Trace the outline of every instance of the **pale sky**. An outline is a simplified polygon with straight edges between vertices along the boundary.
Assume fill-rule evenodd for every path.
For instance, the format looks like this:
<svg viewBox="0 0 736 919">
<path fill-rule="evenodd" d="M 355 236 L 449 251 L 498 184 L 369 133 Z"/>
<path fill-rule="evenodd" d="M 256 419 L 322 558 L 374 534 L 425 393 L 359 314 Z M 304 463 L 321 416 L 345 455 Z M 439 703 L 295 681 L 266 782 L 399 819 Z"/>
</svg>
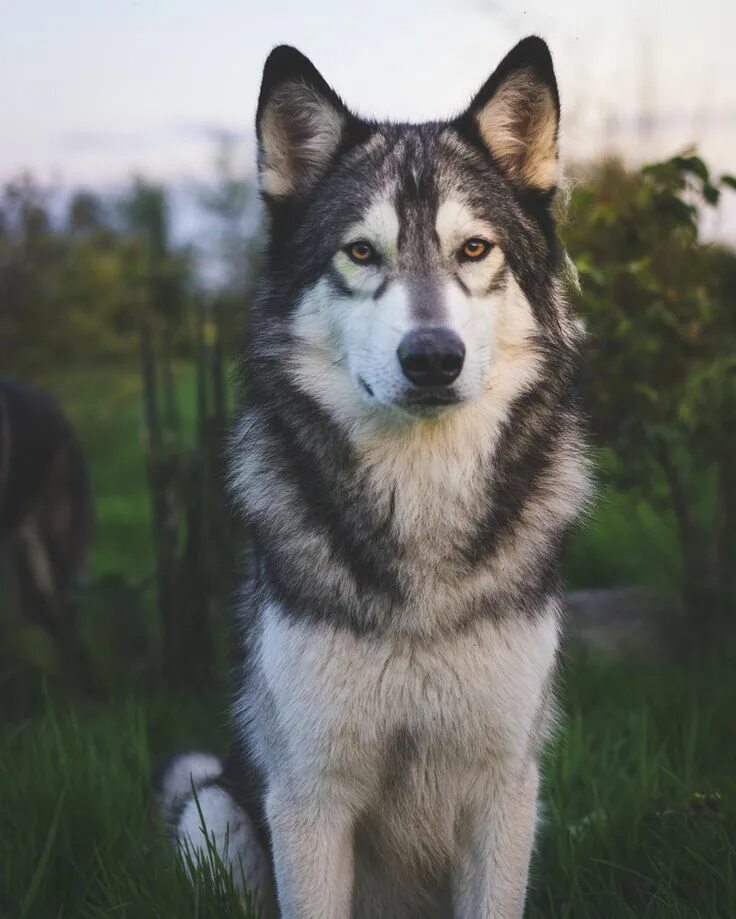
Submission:
<svg viewBox="0 0 736 919">
<path fill-rule="evenodd" d="M 310 0 L 259 0 L 0 0 L 0 181 L 28 168 L 43 181 L 96 185 L 122 182 L 135 172 L 175 181 L 205 175 L 212 156 L 212 129 L 250 135 L 262 65 L 270 47 L 282 42 L 295 44 L 310 57 L 351 106 L 365 114 L 415 119 L 448 115 L 460 109 L 512 44 L 532 31 L 547 38 L 555 59 L 563 106 L 563 150 L 568 156 L 587 157 L 607 148 L 624 152 L 633 160 L 672 153 L 694 142 L 718 169 L 736 171 L 736 71 L 733 60 L 736 29 L 736 3 L 717 0 L 595 3 L 578 0 L 511 2 L 504 0 Z M 655 112 L 655 127 L 648 135 L 637 130 L 642 108 Z"/>
</svg>

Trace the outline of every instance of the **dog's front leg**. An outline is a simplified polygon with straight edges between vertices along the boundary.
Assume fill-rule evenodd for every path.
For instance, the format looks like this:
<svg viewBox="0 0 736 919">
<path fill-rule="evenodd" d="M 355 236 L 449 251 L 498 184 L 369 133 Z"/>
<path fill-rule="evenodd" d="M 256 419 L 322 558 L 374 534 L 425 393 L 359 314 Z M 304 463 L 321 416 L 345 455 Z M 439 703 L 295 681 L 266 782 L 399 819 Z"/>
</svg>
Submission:
<svg viewBox="0 0 736 919">
<path fill-rule="evenodd" d="M 353 819 L 350 810 L 339 796 L 322 787 L 306 793 L 277 787 L 268 793 L 267 800 L 267 815 L 272 839 L 274 866 L 281 919 L 349 919 L 353 884 Z"/>
<path fill-rule="evenodd" d="M 539 782 L 537 765 L 530 761 L 519 778 L 481 782 L 485 790 L 473 800 L 465 815 L 458 861 L 453 872 L 453 895 L 454 919 L 521 919 L 524 911 L 529 868 L 535 833 L 537 795 Z"/>
</svg>

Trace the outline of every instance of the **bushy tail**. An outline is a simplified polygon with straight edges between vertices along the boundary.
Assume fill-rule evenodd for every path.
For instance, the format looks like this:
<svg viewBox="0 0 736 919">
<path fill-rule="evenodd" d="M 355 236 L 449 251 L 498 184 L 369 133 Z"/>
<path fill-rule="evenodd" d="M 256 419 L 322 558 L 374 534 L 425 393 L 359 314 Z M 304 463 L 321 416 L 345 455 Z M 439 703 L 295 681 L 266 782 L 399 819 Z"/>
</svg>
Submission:
<svg viewBox="0 0 736 919">
<path fill-rule="evenodd" d="M 157 806 L 171 837 L 176 839 L 182 813 L 193 794 L 213 783 L 222 775 L 224 767 L 223 761 L 217 755 L 194 751 L 174 755 L 159 765 L 154 772 L 154 787 Z"/>
<path fill-rule="evenodd" d="M 156 801 L 172 842 L 189 856 L 197 857 L 197 853 L 209 858 L 213 849 L 230 874 L 237 889 L 248 891 L 264 908 L 264 915 L 276 914 L 269 858 L 260 841 L 250 817 L 232 796 L 223 760 L 214 755 L 200 752 L 186 752 L 169 758 L 153 773 Z"/>
</svg>

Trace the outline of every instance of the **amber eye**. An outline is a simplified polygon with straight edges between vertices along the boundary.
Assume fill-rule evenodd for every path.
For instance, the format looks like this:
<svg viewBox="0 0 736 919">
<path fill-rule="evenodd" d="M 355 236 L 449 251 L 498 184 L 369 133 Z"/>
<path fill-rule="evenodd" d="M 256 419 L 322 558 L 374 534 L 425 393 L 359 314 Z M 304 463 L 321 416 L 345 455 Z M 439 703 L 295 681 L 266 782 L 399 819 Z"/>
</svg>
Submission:
<svg viewBox="0 0 736 919">
<path fill-rule="evenodd" d="M 483 239 L 478 237 L 474 237 L 467 240 L 463 245 L 461 251 L 461 257 L 466 260 L 479 260 L 485 257 L 491 251 L 492 244 Z"/>
<path fill-rule="evenodd" d="M 347 246 L 344 251 L 353 262 L 360 264 L 364 264 L 372 262 L 376 260 L 377 255 L 373 247 L 367 242 L 363 240 L 359 240 Z"/>
</svg>

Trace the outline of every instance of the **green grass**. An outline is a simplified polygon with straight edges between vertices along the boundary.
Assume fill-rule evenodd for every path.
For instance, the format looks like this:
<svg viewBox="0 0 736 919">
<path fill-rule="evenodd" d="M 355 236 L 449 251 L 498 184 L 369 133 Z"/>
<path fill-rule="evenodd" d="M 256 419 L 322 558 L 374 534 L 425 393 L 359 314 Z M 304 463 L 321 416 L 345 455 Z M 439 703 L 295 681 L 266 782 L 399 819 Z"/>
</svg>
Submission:
<svg viewBox="0 0 736 919">
<path fill-rule="evenodd" d="M 551 750 L 546 770 L 548 816 L 537 861 L 530 916 L 589 917 L 730 917 L 736 915 L 736 774 L 736 732 L 732 714 L 736 696 L 732 667 L 720 663 L 687 671 L 641 662 L 624 665 L 588 660 L 569 665 L 565 678 L 563 734 L 559 745 Z"/>
<path fill-rule="evenodd" d="M 653 917 L 731 917 L 736 915 L 736 774 L 735 685 L 729 673 L 719 665 L 685 675 L 674 669 L 582 661 L 566 670 L 563 680 L 563 728 L 547 759 L 545 774 L 546 814 L 534 867 L 529 917 Z M 0 754 L 0 911 L 6 917 L 205 917 L 246 916 L 218 867 L 199 868 L 193 890 L 151 814 L 149 775 L 151 756 L 186 744 L 222 749 L 226 741 L 222 699 L 132 698 L 108 708 L 79 707 L 66 710 L 48 702 L 42 718 L 4 729 Z"/>
<path fill-rule="evenodd" d="M 198 867 L 194 891 L 151 811 L 149 735 L 154 736 L 157 750 L 169 749 L 173 739 L 199 739 L 204 743 L 221 746 L 222 731 L 213 730 L 210 722 L 217 707 L 212 701 L 148 698 L 144 701 L 131 699 L 104 710 L 80 708 L 61 710 L 48 703 L 43 718 L 5 729 L 0 756 L 0 797 L 4 803 L 0 817 L 0 914 L 15 919 L 54 917 L 213 917 L 245 915 L 229 877 L 218 863 L 208 859 Z"/>
</svg>

